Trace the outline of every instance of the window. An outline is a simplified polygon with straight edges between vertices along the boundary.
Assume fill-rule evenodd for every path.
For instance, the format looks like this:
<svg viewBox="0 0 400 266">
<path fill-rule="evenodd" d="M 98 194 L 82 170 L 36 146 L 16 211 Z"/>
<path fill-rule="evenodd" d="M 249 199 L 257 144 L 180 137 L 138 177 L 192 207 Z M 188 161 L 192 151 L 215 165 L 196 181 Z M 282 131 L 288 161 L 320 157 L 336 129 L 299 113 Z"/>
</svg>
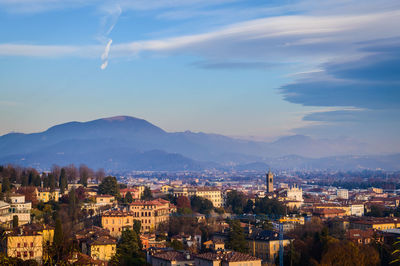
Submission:
<svg viewBox="0 0 400 266">
<path fill-rule="evenodd" d="M 32 241 L 30 246 L 33 247 L 33 243 Z"/>
<path fill-rule="evenodd" d="M 28 255 L 27 251 L 24 251 L 23 256 L 25 257 L 29 256 Z"/>
<path fill-rule="evenodd" d="M 33 251 L 29 251 L 29 255 L 30 257 L 34 257 L 34 252 Z"/>
<path fill-rule="evenodd" d="M 21 246 L 21 244 L 19 243 L 17 243 L 17 247 L 20 248 Z"/>
<path fill-rule="evenodd" d="M 17 257 L 20 258 L 21 256 L 21 252 L 17 252 Z"/>
<path fill-rule="evenodd" d="M 27 247 L 28 246 L 27 243 L 24 243 L 24 247 Z"/>
</svg>

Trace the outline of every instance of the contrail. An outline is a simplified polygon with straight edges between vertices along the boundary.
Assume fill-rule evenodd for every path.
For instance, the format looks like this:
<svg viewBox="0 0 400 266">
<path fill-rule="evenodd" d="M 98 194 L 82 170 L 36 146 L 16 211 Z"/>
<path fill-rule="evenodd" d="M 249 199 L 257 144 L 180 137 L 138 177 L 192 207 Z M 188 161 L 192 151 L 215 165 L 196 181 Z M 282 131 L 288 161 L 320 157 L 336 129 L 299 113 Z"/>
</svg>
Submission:
<svg viewBox="0 0 400 266">
<path fill-rule="evenodd" d="M 108 10 L 107 9 L 108 15 L 104 17 L 103 23 L 103 28 L 105 28 L 107 23 L 111 23 L 107 29 L 102 35 L 102 39 L 106 39 L 107 37 L 111 32 L 116 24 L 119 17 L 122 11 L 120 6 L 118 5 Z M 112 41 L 111 37 L 110 39 L 109 37 L 103 53 L 101 54 L 102 63 L 100 67 L 103 71 L 108 65 L 108 58 Z"/>
<path fill-rule="evenodd" d="M 108 65 L 108 57 L 110 49 L 112 43 L 112 39 L 109 39 L 109 40 L 102 55 L 101 54 L 101 58 L 103 62 L 100 67 L 103 71 Z"/>
</svg>

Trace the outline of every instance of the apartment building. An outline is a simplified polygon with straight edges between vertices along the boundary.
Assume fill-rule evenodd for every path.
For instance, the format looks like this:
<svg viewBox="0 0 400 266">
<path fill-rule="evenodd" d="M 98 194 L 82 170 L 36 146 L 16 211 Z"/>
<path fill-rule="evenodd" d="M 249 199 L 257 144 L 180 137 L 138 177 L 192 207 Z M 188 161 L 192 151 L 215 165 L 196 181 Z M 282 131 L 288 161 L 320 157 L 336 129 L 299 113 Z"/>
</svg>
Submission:
<svg viewBox="0 0 400 266">
<path fill-rule="evenodd" d="M 212 202 L 214 207 L 222 207 L 224 202 L 223 199 L 222 194 L 220 189 L 213 187 L 176 187 L 178 188 L 173 188 L 172 192 L 175 197 L 184 196 L 189 197 L 193 196 L 197 196 L 205 198 L 211 201 Z"/>
<path fill-rule="evenodd" d="M 139 220 L 141 223 L 141 232 L 150 232 L 157 228 L 160 223 L 168 221 L 170 213 L 176 211 L 175 206 L 171 204 L 167 201 L 162 199 L 157 199 L 155 200 L 147 201 L 143 201 L 139 200 L 134 202 L 129 205 L 126 211 L 114 210 L 108 211 L 102 214 L 102 227 L 109 230 L 111 235 L 115 237 L 119 237 L 122 233 L 125 228 L 133 229 L 134 220 Z"/>
</svg>

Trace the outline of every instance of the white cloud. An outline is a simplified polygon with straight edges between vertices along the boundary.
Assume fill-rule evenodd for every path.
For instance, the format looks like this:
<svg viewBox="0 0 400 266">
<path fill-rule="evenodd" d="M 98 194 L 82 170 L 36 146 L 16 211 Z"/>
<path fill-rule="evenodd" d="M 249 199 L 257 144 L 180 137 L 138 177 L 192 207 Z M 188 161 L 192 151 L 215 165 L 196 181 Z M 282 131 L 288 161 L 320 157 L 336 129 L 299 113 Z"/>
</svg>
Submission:
<svg viewBox="0 0 400 266">
<path fill-rule="evenodd" d="M 400 36 L 397 25 L 400 25 L 400 10 L 372 13 L 361 15 L 323 16 L 284 16 L 258 19 L 229 25 L 220 29 L 200 34 L 194 34 L 162 39 L 144 40 L 127 43 L 113 43 L 113 51 L 110 58 L 119 57 L 136 56 L 142 52 L 152 52 L 174 54 L 185 54 L 201 56 L 206 58 L 255 59 L 261 60 L 302 61 L 307 58 L 319 63 L 343 56 L 355 56 L 360 53 L 358 49 L 362 42 L 378 39 L 391 38 Z M 61 46 L 10 44 L 0 44 L 0 55 L 17 56 L 72 56 L 93 57 L 96 53 L 101 54 L 103 49 L 98 45 L 86 46 Z M 111 43 L 107 43 L 103 54 L 108 56 Z"/>
</svg>

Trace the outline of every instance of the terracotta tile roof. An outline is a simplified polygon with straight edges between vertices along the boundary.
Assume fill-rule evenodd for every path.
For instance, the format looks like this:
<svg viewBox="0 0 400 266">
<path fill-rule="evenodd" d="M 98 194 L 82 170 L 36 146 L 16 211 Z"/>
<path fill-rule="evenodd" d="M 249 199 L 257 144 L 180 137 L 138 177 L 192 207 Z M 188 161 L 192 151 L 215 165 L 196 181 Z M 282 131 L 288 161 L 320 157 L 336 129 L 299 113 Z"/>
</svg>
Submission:
<svg viewBox="0 0 400 266">
<path fill-rule="evenodd" d="M 188 261 L 193 260 L 191 255 L 188 259 L 183 253 L 175 251 L 167 251 L 165 252 L 157 253 L 153 255 L 153 257 L 169 261 Z"/>
<path fill-rule="evenodd" d="M 328 214 L 342 214 L 346 212 L 345 210 L 341 209 L 332 208 L 326 209 L 322 209 L 324 208 L 318 209 L 318 208 L 313 211 L 316 214 L 323 214 L 321 215 Z"/>
<path fill-rule="evenodd" d="M 212 261 L 236 262 L 253 261 L 261 261 L 261 259 L 256 257 L 251 256 L 251 255 L 239 252 L 231 251 L 224 251 L 222 252 L 210 252 L 196 255 L 197 258 Z"/>
<path fill-rule="evenodd" d="M 109 210 L 111 211 L 107 211 L 102 214 L 103 217 L 121 217 L 132 216 L 135 214 L 132 212 L 127 211 L 113 210 Z"/>
<path fill-rule="evenodd" d="M 103 236 L 101 236 L 94 239 L 89 240 L 87 243 L 90 245 L 105 245 L 116 244 L 117 242 L 117 240 L 115 238 Z"/>
</svg>

